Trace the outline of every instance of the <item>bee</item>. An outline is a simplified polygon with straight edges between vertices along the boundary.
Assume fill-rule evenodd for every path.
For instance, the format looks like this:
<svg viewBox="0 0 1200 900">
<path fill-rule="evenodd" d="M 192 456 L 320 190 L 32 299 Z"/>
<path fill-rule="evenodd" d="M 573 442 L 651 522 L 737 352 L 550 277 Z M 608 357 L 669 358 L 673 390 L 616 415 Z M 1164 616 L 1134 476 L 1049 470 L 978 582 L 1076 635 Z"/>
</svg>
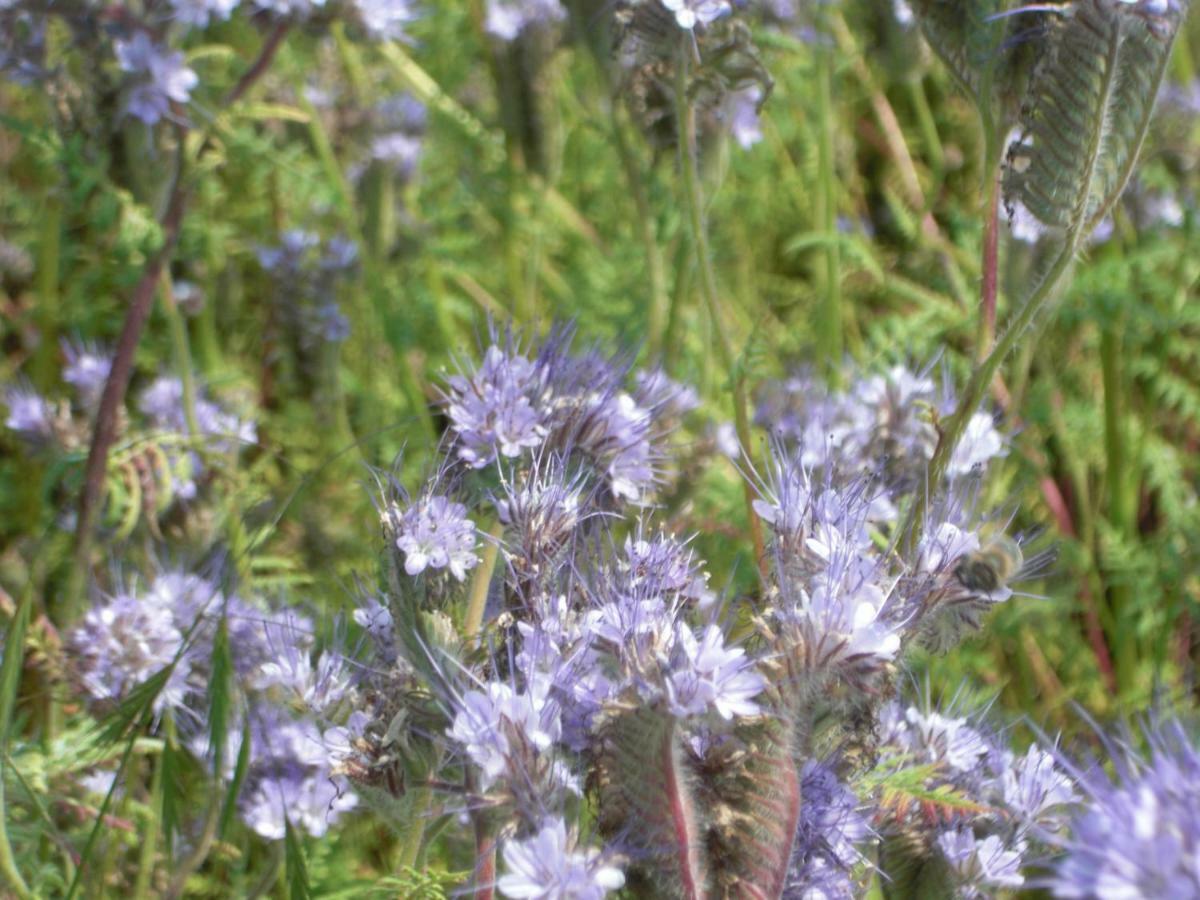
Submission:
<svg viewBox="0 0 1200 900">
<path fill-rule="evenodd" d="M 954 567 L 953 574 L 963 587 L 972 592 L 989 594 L 1001 589 L 1024 568 L 1025 561 L 1022 552 L 1016 541 L 1005 535 L 1000 535 L 990 539 L 977 550 L 962 557 Z"/>
</svg>

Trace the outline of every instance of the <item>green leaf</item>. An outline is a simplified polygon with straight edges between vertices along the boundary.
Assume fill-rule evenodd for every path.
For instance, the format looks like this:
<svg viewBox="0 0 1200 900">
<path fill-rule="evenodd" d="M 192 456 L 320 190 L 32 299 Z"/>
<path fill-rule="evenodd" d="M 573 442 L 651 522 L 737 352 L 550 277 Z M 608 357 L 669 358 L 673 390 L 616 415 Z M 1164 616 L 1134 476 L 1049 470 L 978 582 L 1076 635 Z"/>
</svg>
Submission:
<svg viewBox="0 0 1200 900">
<path fill-rule="evenodd" d="M 1051 20 L 1042 60 L 1034 73 L 1022 118 L 1022 138 L 1011 146 L 1003 185 L 1008 204 L 1021 202 L 1035 218 L 1053 232 L 1064 234 L 1077 247 L 1110 211 L 1129 180 L 1148 129 L 1156 95 L 1165 73 L 1173 42 L 1189 0 L 1161 15 L 1142 12 L 1119 0 L 1077 0 Z"/>
</svg>

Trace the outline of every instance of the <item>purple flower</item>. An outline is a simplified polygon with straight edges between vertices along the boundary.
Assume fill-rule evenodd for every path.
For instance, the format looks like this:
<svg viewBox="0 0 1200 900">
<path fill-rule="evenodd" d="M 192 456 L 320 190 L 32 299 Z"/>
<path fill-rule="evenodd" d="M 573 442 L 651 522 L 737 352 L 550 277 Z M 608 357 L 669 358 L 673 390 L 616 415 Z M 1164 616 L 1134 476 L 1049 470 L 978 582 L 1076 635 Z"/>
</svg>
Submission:
<svg viewBox="0 0 1200 900">
<path fill-rule="evenodd" d="M 914 706 L 905 710 L 903 722 L 897 722 L 897 731 L 893 738 L 901 747 L 923 763 L 941 764 L 956 772 L 967 772 L 977 767 L 988 752 L 988 745 L 981 734 L 967 723 L 966 718 L 952 718 L 944 716 L 936 711 L 923 712 Z"/>
<path fill-rule="evenodd" d="M 698 26 L 706 26 L 718 19 L 732 12 L 732 6 L 729 0 L 659 0 L 662 4 L 673 16 L 678 26 L 685 30 L 692 30 Z"/>
<path fill-rule="evenodd" d="M 1073 780 L 1060 768 L 1053 754 L 1031 745 L 1024 756 L 1013 758 L 1005 752 L 1005 763 L 1000 774 L 1000 783 L 1006 808 L 1023 823 L 1040 825 L 1044 827 L 1057 828 L 1064 808 L 1073 805 L 1078 801 Z"/>
<path fill-rule="evenodd" d="M 561 818 L 553 818 L 546 821 L 535 835 L 523 841 L 511 840 L 505 843 L 502 854 L 507 872 L 498 879 L 496 885 L 502 895 L 515 900 L 599 900 L 609 892 L 620 889 L 624 884 L 624 876 L 618 868 L 604 862 L 602 854 L 594 849 L 580 848 L 568 835 L 565 823 Z"/>
<path fill-rule="evenodd" d="M 63 380 L 72 386 L 76 391 L 82 406 L 90 411 L 96 407 L 112 365 L 112 355 L 86 342 L 73 342 L 63 341 L 62 346 L 67 363 L 63 371 Z"/>
<path fill-rule="evenodd" d="M 459 375 L 449 378 L 445 401 L 452 430 L 455 434 L 457 456 L 475 468 L 481 468 L 500 455 L 510 458 L 520 456 L 526 450 L 540 445 L 547 434 L 542 412 L 538 408 L 544 383 L 544 373 L 541 366 L 514 352 L 509 354 L 492 344 L 487 350 L 483 363 L 472 376 Z"/>
<path fill-rule="evenodd" d="M 767 682 L 755 669 L 753 660 L 747 659 L 743 648 L 727 648 L 721 628 L 710 624 L 698 641 L 687 625 L 679 624 L 676 629 L 676 638 L 670 674 L 667 679 L 668 705 L 674 715 L 682 717 L 705 714 L 711 707 L 726 721 L 738 716 L 758 715 L 759 707 L 753 700 L 766 686 Z"/>
<path fill-rule="evenodd" d="M 841 783 L 830 767 L 810 759 L 806 761 L 800 774 L 802 803 L 785 896 L 791 898 L 852 898 L 855 894 L 850 876 L 851 871 L 865 859 L 857 847 L 872 838 L 872 832 L 853 792 Z"/>
<path fill-rule="evenodd" d="M 54 434 L 54 412 L 51 404 L 29 385 L 19 384 L 5 389 L 5 400 L 9 411 L 5 421 L 6 427 L 27 439 L 36 442 L 43 442 L 52 439 Z"/>
<path fill-rule="evenodd" d="M 938 846 L 951 869 L 959 879 L 962 896 L 970 898 L 989 896 L 982 888 L 1018 888 L 1025 882 L 1020 870 L 1025 846 L 1021 841 L 1009 848 L 998 835 L 991 835 L 979 840 L 969 828 L 947 830 L 938 836 Z"/>
<path fill-rule="evenodd" d="M 664 414 L 679 418 L 698 408 L 700 404 L 699 396 L 693 387 L 673 381 L 662 368 L 639 371 L 634 375 L 637 403 L 644 408 L 652 410 L 657 414 Z"/>
<path fill-rule="evenodd" d="M 731 134 L 743 150 L 747 150 L 762 140 L 762 132 L 759 106 L 763 99 L 763 93 L 760 87 L 757 86 L 730 94 L 728 99 L 726 117 Z"/>
<path fill-rule="evenodd" d="M 519 736 L 521 745 L 537 753 L 548 751 L 561 735 L 559 706 L 548 697 L 549 684 L 536 681 L 530 689 L 519 693 L 504 682 L 489 682 L 484 691 L 468 690 L 456 704 L 456 712 L 448 735 L 462 746 L 467 756 L 482 774 L 481 787 L 485 791 L 500 778 L 517 774 L 512 770 L 520 764 L 518 757 L 521 748 L 513 746 L 512 737 Z"/>
<path fill-rule="evenodd" d="M 354 0 L 354 5 L 365 28 L 373 37 L 384 40 L 399 40 L 405 37 L 405 29 L 418 16 L 410 0 Z"/>
<path fill-rule="evenodd" d="M 951 455 L 948 472 L 951 477 L 962 476 L 981 469 L 991 460 L 1005 454 L 1003 439 L 995 427 L 993 416 L 985 412 L 977 412 L 970 419 L 960 441 Z"/>
<path fill-rule="evenodd" d="M 396 546 L 405 553 L 405 571 L 413 577 L 428 568 L 449 570 L 457 580 L 463 581 L 468 571 L 480 562 L 474 551 L 477 544 L 475 526 L 467 516 L 466 507 L 443 496 L 433 495 L 415 503 L 396 518 Z"/>
<path fill-rule="evenodd" d="M 566 8 L 557 0 L 487 0 L 484 29 L 490 34 L 504 41 L 512 41 L 523 31 L 530 27 L 560 21 L 566 17 Z"/>
<path fill-rule="evenodd" d="M 1148 735 L 1151 750 L 1148 759 L 1141 758 L 1130 749 L 1106 740 L 1113 757 L 1114 777 L 1109 777 L 1099 765 L 1080 775 L 1079 784 L 1086 802 L 1071 824 L 1071 837 L 1054 840 L 1066 852 L 1054 869 L 1048 884 L 1055 896 L 1065 898 L 1200 897 L 1200 752 L 1181 725 L 1173 722 Z"/>
<path fill-rule="evenodd" d="M 224 21 L 228 19 L 241 0 L 171 0 L 171 4 L 175 12 L 176 21 L 186 26 L 200 28 L 206 27 L 211 21 Z"/>
<path fill-rule="evenodd" d="M 114 45 L 121 70 L 140 76 L 140 81 L 134 85 L 127 99 L 127 110 L 147 125 L 153 125 L 170 113 L 170 103 L 185 103 L 189 100 L 191 91 L 199 83 L 196 74 L 184 64 L 182 53 L 167 50 L 154 44 L 146 33 L 139 31 L 129 41 L 119 40 Z"/>
</svg>

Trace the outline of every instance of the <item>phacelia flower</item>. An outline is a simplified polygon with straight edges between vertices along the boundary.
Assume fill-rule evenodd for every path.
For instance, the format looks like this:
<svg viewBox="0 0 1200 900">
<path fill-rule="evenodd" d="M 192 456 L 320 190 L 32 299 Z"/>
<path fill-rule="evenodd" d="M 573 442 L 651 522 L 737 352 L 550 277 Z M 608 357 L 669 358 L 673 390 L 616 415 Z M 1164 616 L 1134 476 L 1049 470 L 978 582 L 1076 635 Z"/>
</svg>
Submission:
<svg viewBox="0 0 1200 900">
<path fill-rule="evenodd" d="M 507 873 L 499 878 L 496 885 L 502 895 L 515 900 L 599 900 L 611 891 L 620 889 L 625 881 L 623 873 L 613 865 L 606 863 L 598 849 L 575 847 L 561 818 L 554 818 L 545 822 L 536 834 L 524 841 L 510 840 L 501 850 Z"/>
<path fill-rule="evenodd" d="M 766 680 L 755 669 L 753 661 L 747 658 L 743 649 L 727 647 L 723 633 L 717 625 L 709 625 L 698 641 L 686 624 L 678 623 L 675 647 L 667 687 L 670 710 L 677 716 L 702 715 L 712 708 L 726 721 L 738 716 L 754 716 L 760 711 L 754 699 L 766 686 Z"/>
<path fill-rule="evenodd" d="M 532 690 L 517 692 L 504 682 L 489 682 L 484 691 L 470 690 L 456 703 L 457 709 L 448 735 L 462 746 L 467 756 L 482 774 L 480 787 L 485 790 L 520 763 L 514 758 L 518 750 L 512 743 L 509 735 L 519 735 L 522 743 L 537 753 L 547 751 L 562 734 L 558 705 L 548 697 L 548 685 L 535 683 Z"/>
<path fill-rule="evenodd" d="M 988 896 L 983 888 L 1018 888 L 1025 882 L 1020 870 L 1025 846 L 1019 842 L 1013 847 L 1007 847 L 999 836 L 991 834 L 979 840 L 968 827 L 945 831 L 937 837 L 938 846 L 947 862 L 959 880 L 963 897 L 974 898 Z"/>
<path fill-rule="evenodd" d="M 177 22 L 188 27 L 203 28 L 213 21 L 224 21 L 228 19 L 241 0 L 171 0 L 171 5 L 175 12 L 175 18 Z"/>
<path fill-rule="evenodd" d="M 1099 766 L 1081 775 L 1079 783 L 1086 800 L 1070 826 L 1070 837 L 1057 840 L 1065 853 L 1054 869 L 1048 885 L 1057 898 L 1200 897 L 1200 751 L 1180 724 L 1170 724 L 1150 736 L 1151 751 L 1148 759 L 1139 758 L 1132 750 L 1111 745 L 1116 776 L 1110 779 Z"/>
<path fill-rule="evenodd" d="M 541 367 L 516 353 L 507 353 L 493 344 L 486 352 L 483 364 L 472 376 L 458 375 L 448 379 L 449 389 L 446 395 L 447 410 L 456 439 L 456 454 L 471 466 L 481 468 L 500 455 L 513 458 L 542 443 L 546 433 L 542 412 L 537 407 L 544 379 Z"/>
<path fill-rule="evenodd" d="M 169 114 L 171 102 L 182 104 L 189 100 L 191 91 L 199 83 L 196 74 L 184 64 L 182 53 L 168 50 L 154 44 L 146 33 L 139 31 L 129 40 L 118 40 L 115 45 L 118 62 L 123 71 L 137 75 L 139 79 L 132 88 L 127 99 L 127 108 L 130 114 L 151 126 Z"/>
<path fill-rule="evenodd" d="M 821 898 L 852 898 L 855 894 L 851 881 L 851 871 L 865 859 L 858 847 L 873 837 L 866 816 L 860 809 L 857 796 L 841 782 L 831 768 L 809 759 L 801 770 L 801 812 L 787 880 L 786 897 Z"/>
<path fill-rule="evenodd" d="M 53 437 L 54 412 L 50 403 L 30 386 L 26 385 L 9 386 L 5 392 L 5 401 L 8 408 L 8 414 L 5 420 L 6 427 L 30 441 L 39 442 L 47 441 Z"/>
<path fill-rule="evenodd" d="M 417 15 L 410 0 L 354 0 L 354 5 L 365 28 L 375 38 L 386 40 L 397 40 L 405 37 L 405 30 Z"/>
<path fill-rule="evenodd" d="M 405 571 L 414 577 L 428 568 L 449 570 L 458 581 L 465 580 L 467 572 L 480 562 L 475 550 L 477 542 L 475 526 L 467 516 L 466 507 L 443 496 L 433 495 L 412 505 L 398 518 L 396 545 L 405 555 Z"/>
<path fill-rule="evenodd" d="M 732 12 L 732 6 L 729 0 L 661 0 L 662 5 L 671 13 L 680 28 L 686 30 L 692 30 L 699 26 L 707 26 L 718 19 Z"/>
<path fill-rule="evenodd" d="M 112 355 L 84 342 L 70 342 L 64 341 L 62 345 L 67 364 L 63 371 L 63 380 L 74 388 L 83 407 L 89 410 L 94 409 L 98 403 L 112 365 Z"/>
</svg>

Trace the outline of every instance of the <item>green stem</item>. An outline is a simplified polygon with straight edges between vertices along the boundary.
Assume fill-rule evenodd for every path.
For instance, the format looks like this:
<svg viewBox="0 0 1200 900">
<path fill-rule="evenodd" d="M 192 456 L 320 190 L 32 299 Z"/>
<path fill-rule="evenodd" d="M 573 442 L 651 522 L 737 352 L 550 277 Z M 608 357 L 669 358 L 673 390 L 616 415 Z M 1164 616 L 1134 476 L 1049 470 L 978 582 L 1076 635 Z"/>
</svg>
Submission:
<svg viewBox="0 0 1200 900">
<path fill-rule="evenodd" d="M 1122 400 L 1122 381 L 1120 369 L 1120 328 L 1118 323 L 1106 322 L 1101 329 L 1100 352 L 1104 398 L 1104 435 L 1106 458 L 1105 478 L 1108 496 L 1108 516 L 1114 529 L 1122 539 L 1132 539 L 1135 533 L 1135 510 L 1128 491 L 1128 470 L 1129 458 Z M 1124 696 L 1132 687 L 1137 657 L 1136 627 L 1129 614 L 1134 610 L 1128 585 L 1110 584 L 1111 618 L 1115 633 L 1110 636 L 1119 688 Z"/>
<path fill-rule="evenodd" d="M 22 900 L 33 896 L 18 869 L 8 834 L 9 818 L 7 814 L 4 787 L 7 775 L 4 771 L 8 757 L 9 732 L 24 661 L 25 633 L 32 613 L 33 593 L 31 583 L 26 588 L 15 612 L 9 621 L 4 647 L 3 661 L 0 665 L 0 747 L 5 751 L 0 758 L 0 876 L 13 894 Z"/>
<path fill-rule="evenodd" d="M 60 266 L 63 205 L 56 189 L 51 187 L 43 210 L 37 257 L 37 318 L 40 343 L 34 359 L 33 381 L 40 390 L 49 390 L 53 381 L 56 363 L 60 311 Z"/>
<path fill-rule="evenodd" d="M 695 111 L 689 96 L 689 69 L 693 50 L 691 34 L 682 39 L 677 65 L 675 91 L 675 108 L 679 156 L 686 220 L 700 278 L 701 292 L 707 307 L 721 364 L 731 380 L 735 430 L 749 466 L 754 471 L 754 463 L 744 379 L 721 313 L 720 294 L 713 267 L 705 220 L 705 202 L 697 163 Z M 765 547 L 761 522 L 754 508 L 754 489 L 749 480 L 743 478 L 742 482 L 749 529 L 754 549 L 756 562 L 760 567 L 765 565 Z"/>
<path fill-rule="evenodd" d="M 481 629 L 493 572 L 498 558 L 500 543 L 504 530 L 503 522 L 497 521 L 492 524 L 487 533 L 490 539 L 485 544 L 481 561 L 475 572 L 470 587 L 468 605 L 464 621 L 464 634 L 469 638 L 473 638 Z"/>
<path fill-rule="evenodd" d="M 980 362 L 971 377 L 955 410 L 942 426 L 939 442 L 929 466 L 927 489 L 917 494 L 909 513 L 902 533 L 906 534 L 909 546 L 915 549 L 919 544 L 931 494 L 939 490 L 945 477 L 954 451 L 960 441 L 969 421 L 978 409 L 1000 365 L 1032 323 L 1037 315 L 1052 297 L 1056 287 L 1073 262 L 1080 235 L 1077 231 L 1065 242 L 1057 256 L 988 356 Z"/>
<path fill-rule="evenodd" d="M 834 53 L 831 47 L 819 44 L 816 55 L 818 142 L 816 209 L 817 229 L 827 235 L 836 235 L 836 217 L 832 93 Z M 818 350 L 827 376 L 834 385 L 839 379 L 844 353 L 844 341 L 840 286 L 840 249 L 838 240 L 826 241 L 822 252 L 820 273 L 821 287 L 821 304 L 818 317 Z"/>
<path fill-rule="evenodd" d="M 201 435 L 196 412 L 196 391 L 193 366 L 189 345 L 186 324 L 174 298 L 170 276 L 164 269 L 161 278 L 160 295 L 164 312 L 167 317 L 176 367 L 181 381 L 185 422 L 190 436 L 194 439 Z"/>
<path fill-rule="evenodd" d="M 630 144 L 624 125 L 618 113 L 617 103 L 611 100 L 608 104 L 610 125 L 628 188 L 635 207 L 637 232 L 644 252 L 650 297 L 647 315 L 647 343 L 651 358 L 657 360 L 662 352 L 670 311 L 670 301 L 661 251 L 656 234 L 653 213 L 647 198 L 643 177 L 645 172 Z"/>
<path fill-rule="evenodd" d="M 137 877 L 133 893 L 135 900 L 140 900 L 149 896 L 151 880 L 153 876 L 157 851 L 157 841 L 159 830 L 159 818 L 161 814 L 164 794 L 163 775 L 163 759 L 149 761 L 153 768 L 150 790 L 152 816 L 146 822 L 139 855 Z"/>
</svg>

